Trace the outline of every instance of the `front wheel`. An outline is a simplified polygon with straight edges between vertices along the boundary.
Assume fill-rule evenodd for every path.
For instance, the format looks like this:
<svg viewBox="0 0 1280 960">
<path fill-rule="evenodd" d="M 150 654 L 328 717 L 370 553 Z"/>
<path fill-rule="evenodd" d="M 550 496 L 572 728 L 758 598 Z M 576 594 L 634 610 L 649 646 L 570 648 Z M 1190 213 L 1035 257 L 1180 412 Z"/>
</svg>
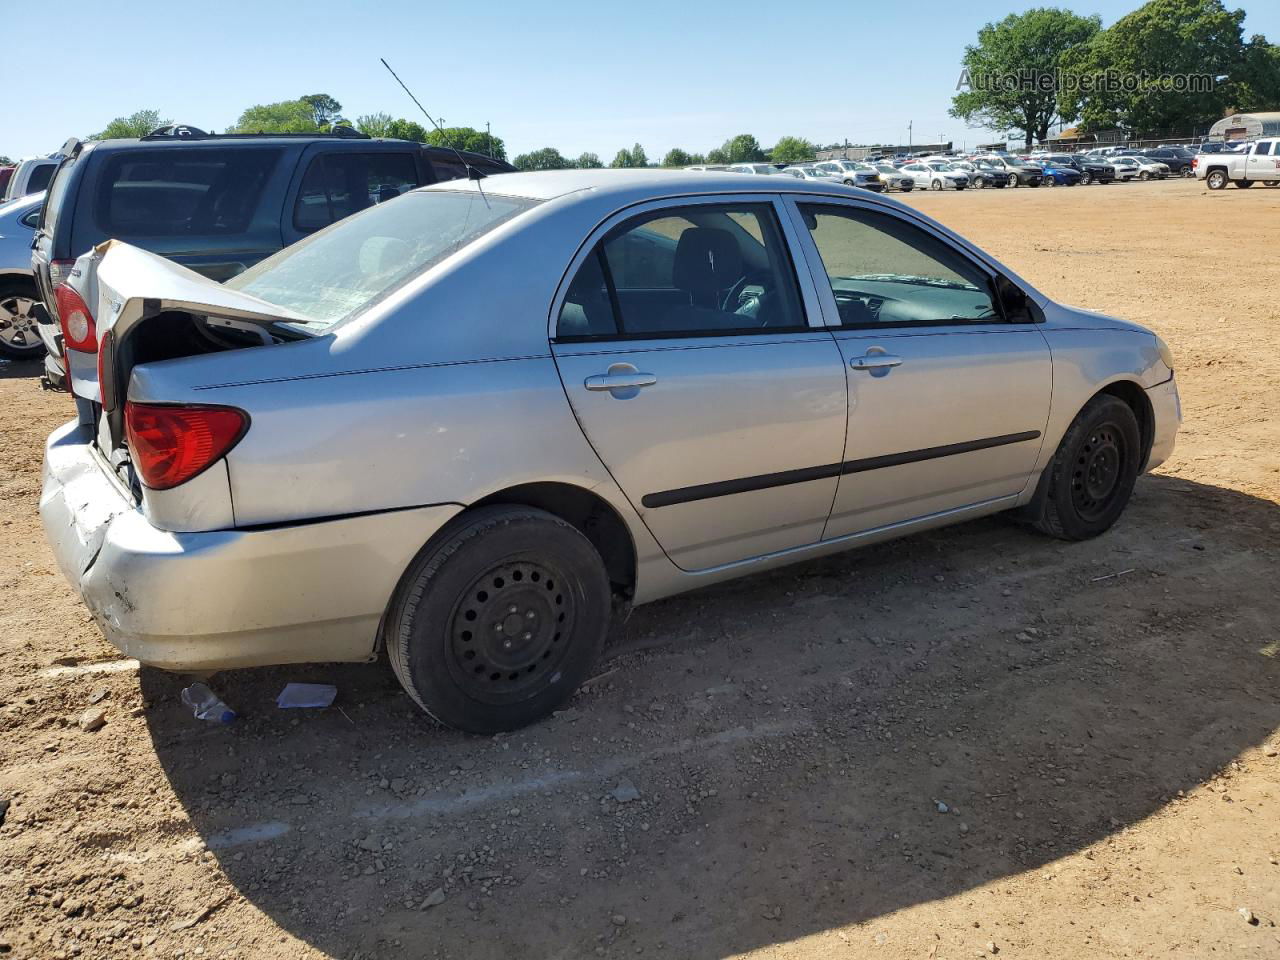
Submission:
<svg viewBox="0 0 1280 960">
<path fill-rule="evenodd" d="M 595 548 L 578 529 L 546 511 L 516 505 L 487 507 L 462 515 L 410 567 L 398 588 L 388 616 L 386 631 L 388 656 L 399 681 L 418 704 L 439 722 L 473 733 L 488 734 L 517 729 L 550 714 L 586 679 L 602 648 L 611 618 L 611 591 L 605 568 Z"/>
<path fill-rule="evenodd" d="M 1083 185 L 1090 185 L 1094 182 L 1091 174 L 1087 172 L 1082 174 L 1080 183 Z"/>
<path fill-rule="evenodd" d="M 1018 187 L 1018 178 L 1016 174 L 1009 174 L 1007 180 L 1007 185 L 1010 187 Z"/>
<path fill-rule="evenodd" d="M 1043 185 L 1048 187 L 1052 187 L 1056 185 L 1056 179 L 1052 176 L 1044 178 Z"/>
<path fill-rule="evenodd" d="M 933 179 L 930 185 L 930 189 L 934 191 L 939 191 L 943 189 L 942 183 L 940 179 Z"/>
<path fill-rule="evenodd" d="M 1100 535 L 1114 524 L 1129 501 L 1141 464 L 1141 439 L 1137 420 L 1131 408 L 1116 396 L 1100 395 L 1090 400 L 1076 417 L 1064 436 L 1042 482 L 1048 482 L 1037 515 L 1031 521 L 1040 531 L 1064 540 L 1083 540 Z"/>
<path fill-rule="evenodd" d="M 856 186 L 856 181 L 853 179 L 844 179 L 843 182 L 844 185 L 852 186 Z"/>
<path fill-rule="evenodd" d="M 1189 166 L 1184 168 L 1181 172 L 1181 176 L 1184 178 L 1194 178 L 1195 174 L 1193 169 Z"/>
<path fill-rule="evenodd" d="M 1145 170 L 1139 173 L 1139 179 L 1144 182 L 1150 180 L 1152 176 L 1150 172 Z"/>
<path fill-rule="evenodd" d="M 1224 171 L 1218 170 L 1214 170 L 1209 173 L 1206 178 L 1206 186 L 1211 190 L 1223 190 L 1227 185 L 1228 179 Z"/>
<path fill-rule="evenodd" d="M 1263 181 L 1264 185 L 1269 188 L 1280 186 L 1280 180 L 1266 180 L 1268 181 Z"/>
<path fill-rule="evenodd" d="M 1243 189 L 1247 189 L 1253 185 L 1254 181 L 1241 179 L 1234 182 L 1237 188 Z"/>
</svg>

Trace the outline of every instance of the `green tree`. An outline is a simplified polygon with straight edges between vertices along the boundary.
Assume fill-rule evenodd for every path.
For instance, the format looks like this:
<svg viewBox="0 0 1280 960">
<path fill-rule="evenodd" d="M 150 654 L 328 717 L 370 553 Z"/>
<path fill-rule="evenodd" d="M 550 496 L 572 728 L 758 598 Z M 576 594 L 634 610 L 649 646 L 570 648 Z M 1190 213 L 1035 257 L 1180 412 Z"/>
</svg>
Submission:
<svg viewBox="0 0 1280 960">
<path fill-rule="evenodd" d="M 321 131 L 314 118 L 312 106 L 300 99 L 252 106 L 244 111 L 237 122 L 228 132 L 238 133 L 316 133 Z"/>
<path fill-rule="evenodd" d="M 503 140 L 484 131 L 464 126 L 444 128 L 442 132 L 433 128 L 426 133 L 426 142 L 437 146 L 451 146 L 457 149 L 475 152 L 503 160 L 507 158 Z"/>
<path fill-rule="evenodd" d="M 119 117 L 112 120 L 102 131 L 87 138 L 91 140 L 99 140 L 119 138 L 137 138 L 145 136 L 157 128 L 172 123 L 172 120 L 162 120 L 157 110 L 140 110 L 127 117 Z"/>
<path fill-rule="evenodd" d="M 573 163 L 562 155 L 558 150 L 552 147 L 545 147 L 538 150 L 516 156 L 513 162 L 517 169 L 523 171 L 533 171 L 567 169 L 572 167 Z"/>
<path fill-rule="evenodd" d="M 1233 103 L 1237 111 L 1263 110 L 1280 105 L 1280 45 L 1270 44 L 1263 35 L 1254 35 L 1244 49 L 1241 67 L 1236 74 L 1235 88 L 1233 92 Z"/>
<path fill-rule="evenodd" d="M 950 114 L 973 126 L 1022 131 L 1028 148 L 1034 139 L 1044 140 L 1056 118 L 1069 122 L 1076 119 L 1076 106 L 1068 99 L 1059 97 L 1059 73 L 1069 64 L 1072 53 L 1090 42 L 1100 29 L 1100 17 L 1082 17 L 1060 8 L 1035 8 L 1022 13 L 1009 15 L 997 23 L 988 23 L 979 31 L 977 44 L 965 47 L 961 85 L 968 87 L 953 98 Z"/>
<path fill-rule="evenodd" d="M 584 169 L 598 169 L 604 166 L 598 155 L 592 152 L 583 152 L 573 163 L 573 167 Z"/>
<path fill-rule="evenodd" d="M 721 153 L 726 159 L 714 162 L 723 163 L 738 163 L 761 162 L 766 158 L 763 150 L 755 137 L 749 134 L 741 134 L 727 140 L 720 149 Z"/>
<path fill-rule="evenodd" d="M 619 149 L 610 165 L 611 168 L 629 168 L 633 166 L 631 159 L 631 152 L 626 148 Z"/>
<path fill-rule="evenodd" d="M 312 117 L 317 128 L 327 128 L 340 118 L 341 104 L 335 99 L 327 94 L 310 94 L 299 98 L 301 102 L 307 103 L 312 112 Z"/>
<path fill-rule="evenodd" d="M 1244 10 L 1228 11 L 1220 0 L 1151 0 L 1094 37 L 1085 49 L 1076 52 L 1070 59 L 1070 73 L 1095 85 L 1119 77 L 1124 83 L 1104 83 L 1104 89 L 1082 89 L 1073 99 L 1080 109 L 1083 130 L 1095 130 L 1115 126 L 1135 130 L 1201 125 L 1213 121 L 1244 100 L 1257 100 L 1259 106 L 1275 106 L 1274 96 L 1280 86 L 1273 46 L 1260 36 L 1246 44 L 1243 39 Z M 1178 78 L 1191 78 L 1191 83 L 1176 84 Z"/>
<path fill-rule="evenodd" d="M 770 153 L 770 159 L 775 162 L 785 162 L 789 163 L 810 160 L 815 157 L 817 149 L 816 145 L 802 138 L 789 136 L 784 136 L 779 139 Z"/>
<path fill-rule="evenodd" d="M 374 113 L 376 114 L 363 115 L 356 118 L 355 125 L 357 130 L 371 137 L 386 137 L 391 136 L 388 132 L 393 121 L 391 116 L 386 113 Z"/>
<path fill-rule="evenodd" d="M 388 126 L 386 136 L 393 138 L 407 140 L 421 143 L 427 141 L 428 133 L 427 129 L 415 121 L 400 118 L 392 121 Z"/>
<path fill-rule="evenodd" d="M 707 152 L 705 160 L 707 164 L 720 165 L 728 164 L 730 162 L 728 152 L 722 147 L 713 148 Z"/>
<path fill-rule="evenodd" d="M 683 167 L 691 165 L 695 162 L 692 155 L 680 148 L 673 148 L 664 155 L 661 165 L 664 167 Z"/>
<path fill-rule="evenodd" d="M 632 167 L 641 168 L 647 167 L 649 163 L 646 151 L 641 144 L 637 142 L 633 146 L 630 152 L 631 164 Z"/>
</svg>

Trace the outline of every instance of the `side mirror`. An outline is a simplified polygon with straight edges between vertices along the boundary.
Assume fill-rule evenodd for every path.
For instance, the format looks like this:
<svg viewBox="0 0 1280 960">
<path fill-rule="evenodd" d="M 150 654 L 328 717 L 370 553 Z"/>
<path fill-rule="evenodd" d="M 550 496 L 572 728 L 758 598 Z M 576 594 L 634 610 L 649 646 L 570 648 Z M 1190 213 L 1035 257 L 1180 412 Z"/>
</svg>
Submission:
<svg viewBox="0 0 1280 960">
<path fill-rule="evenodd" d="M 1010 322 L 1023 323 L 1033 322 L 1034 318 L 1029 300 L 1024 291 L 1001 274 L 995 282 L 997 296 L 1006 319 Z"/>
</svg>

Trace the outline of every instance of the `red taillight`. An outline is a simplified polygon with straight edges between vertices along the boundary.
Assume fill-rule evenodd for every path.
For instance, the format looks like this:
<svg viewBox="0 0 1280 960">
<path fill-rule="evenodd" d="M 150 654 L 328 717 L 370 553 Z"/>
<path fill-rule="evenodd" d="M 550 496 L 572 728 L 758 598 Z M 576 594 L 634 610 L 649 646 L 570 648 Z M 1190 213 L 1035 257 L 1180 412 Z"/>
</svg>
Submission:
<svg viewBox="0 0 1280 960">
<path fill-rule="evenodd" d="M 97 350 L 96 326 L 91 311 L 77 292 L 64 283 L 57 286 L 54 291 L 59 320 L 63 334 L 65 346 L 87 352 L 93 352 Z"/>
<path fill-rule="evenodd" d="M 143 484 L 149 488 L 159 490 L 169 489 L 190 480 L 226 454 L 243 436 L 249 425 L 248 414 L 235 408 L 216 406 L 167 406 L 126 402 L 125 407 L 125 422 L 128 446 L 131 452 L 133 464 Z"/>
</svg>

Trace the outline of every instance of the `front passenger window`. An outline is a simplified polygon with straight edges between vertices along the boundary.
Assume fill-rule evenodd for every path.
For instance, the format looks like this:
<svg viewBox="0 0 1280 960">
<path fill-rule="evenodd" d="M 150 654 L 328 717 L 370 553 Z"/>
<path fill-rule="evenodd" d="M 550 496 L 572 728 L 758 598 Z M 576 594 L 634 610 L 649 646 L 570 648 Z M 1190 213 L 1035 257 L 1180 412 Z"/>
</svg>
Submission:
<svg viewBox="0 0 1280 960">
<path fill-rule="evenodd" d="M 649 337 L 777 332 L 807 328 L 794 273 L 771 203 L 716 204 L 664 209 L 635 217 L 609 232 L 580 268 L 569 289 L 558 322 L 557 337 Z"/>
<path fill-rule="evenodd" d="M 843 327 L 864 327 L 884 324 L 923 325 L 1002 321 L 1003 317 L 995 303 L 987 274 L 950 246 L 916 226 L 891 215 L 874 211 L 807 203 L 800 208 L 826 269 Z"/>
</svg>

